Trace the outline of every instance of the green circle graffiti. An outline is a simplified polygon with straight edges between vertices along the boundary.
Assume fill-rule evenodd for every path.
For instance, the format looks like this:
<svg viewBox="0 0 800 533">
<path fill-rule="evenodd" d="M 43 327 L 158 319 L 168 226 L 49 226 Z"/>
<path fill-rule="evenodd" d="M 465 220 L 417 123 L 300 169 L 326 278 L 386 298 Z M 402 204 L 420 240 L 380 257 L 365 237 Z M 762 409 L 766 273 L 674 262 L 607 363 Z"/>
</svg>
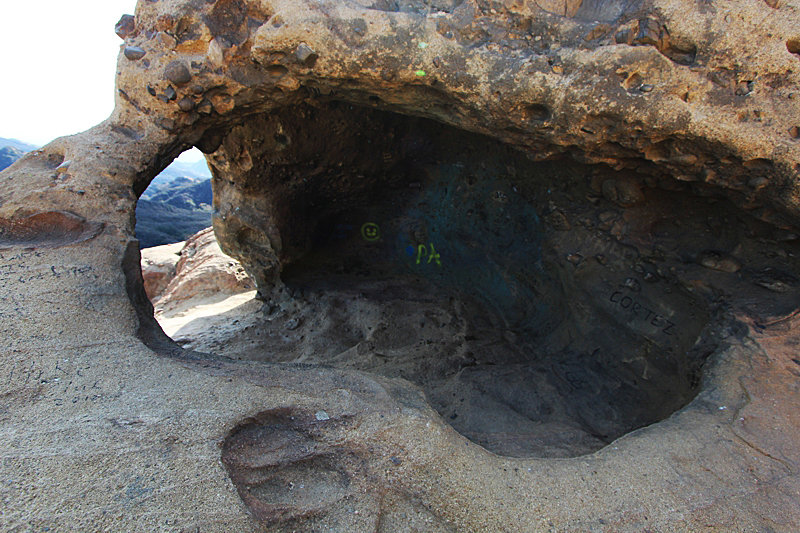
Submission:
<svg viewBox="0 0 800 533">
<path fill-rule="evenodd" d="M 365 223 L 361 228 L 361 234 L 364 240 L 368 242 L 374 242 L 380 239 L 380 230 L 378 225 L 370 222 L 371 223 Z"/>
</svg>

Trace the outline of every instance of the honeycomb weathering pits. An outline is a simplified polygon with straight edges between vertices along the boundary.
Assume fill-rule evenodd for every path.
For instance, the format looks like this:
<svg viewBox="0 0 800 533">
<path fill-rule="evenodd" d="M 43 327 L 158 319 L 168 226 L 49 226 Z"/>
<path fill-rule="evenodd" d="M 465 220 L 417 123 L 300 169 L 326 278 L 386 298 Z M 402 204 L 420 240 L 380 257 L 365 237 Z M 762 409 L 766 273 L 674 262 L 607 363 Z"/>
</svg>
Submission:
<svg viewBox="0 0 800 533">
<path fill-rule="evenodd" d="M 135 529 L 404 531 L 689 530 L 797 530 L 798 455 L 797 252 L 798 203 L 797 2 L 648 0 L 636 2 L 463 1 L 353 2 L 145 0 L 115 28 L 121 38 L 115 112 L 107 121 L 82 134 L 56 140 L 0 173 L 0 216 L 9 229 L 43 214 L 62 213 L 69 229 L 4 242 L 0 270 L 3 386 L 0 419 L 6 439 L 2 467 L 10 528 Z M 344 366 L 232 360 L 179 348 L 159 330 L 144 292 L 133 226 L 135 200 L 160 170 L 190 145 L 205 151 L 214 173 L 219 240 L 243 260 L 264 297 L 283 310 L 305 299 L 335 317 L 337 300 L 316 298 L 321 264 L 397 279 L 418 271 L 419 286 L 389 283 L 364 302 L 345 284 L 337 290 L 354 309 L 388 308 L 418 319 L 396 294 L 416 297 L 426 327 L 340 331 L 342 348 L 354 339 L 363 348 L 340 352 Z M 390 369 L 381 376 L 358 356 L 375 366 L 395 364 L 387 355 L 409 355 L 421 376 L 456 371 L 458 390 L 487 391 L 487 383 L 528 383 L 597 392 L 655 391 L 618 405 L 664 408 L 661 422 L 627 434 L 595 453 L 559 460 L 500 457 L 473 443 L 492 445 L 486 435 L 461 436 L 444 422 L 479 427 L 465 409 L 446 383 L 413 385 Z M 518 331 L 497 323 L 528 319 L 542 325 L 535 349 L 565 357 L 525 369 L 499 364 L 480 379 L 496 351 L 511 361 Z M 485 279 L 469 278 L 470 243 L 492 248 L 510 242 L 509 247 Z M 349 129 L 373 124 L 355 159 L 340 161 Z M 439 342 L 461 318 L 487 320 L 480 335 L 465 329 L 458 345 Z M 604 401 L 571 409 L 585 428 L 602 421 Z M 494 398 L 519 407 L 516 387 L 495 386 Z M 303 306 L 298 327 L 283 327 L 290 317 L 273 317 L 288 337 L 305 334 Z M 540 253 L 540 265 L 516 259 L 516 249 Z M 403 345 L 410 336 L 429 341 L 416 353 Z M 470 304 L 457 308 L 447 295 L 459 291 Z M 359 231 L 369 222 L 381 230 L 365 240 Z M 323 137 L 312 125 L 327 126 L 327 148 L 316 151 Z M 493 435 L 494 443 L 514 444 L 508 435 Z M 303 187 L 322 201 L 311 207 Z M 518 227 L 530 242 L 510 239 Z M 514 294 L 501 300 L 485 288 Z M 656 400 L 684 396 L 670 407 Z M 614 352 L 615 343 L 638 348 Z M 465 218 L 486 216 L 472 227 Z"/>
</svg>

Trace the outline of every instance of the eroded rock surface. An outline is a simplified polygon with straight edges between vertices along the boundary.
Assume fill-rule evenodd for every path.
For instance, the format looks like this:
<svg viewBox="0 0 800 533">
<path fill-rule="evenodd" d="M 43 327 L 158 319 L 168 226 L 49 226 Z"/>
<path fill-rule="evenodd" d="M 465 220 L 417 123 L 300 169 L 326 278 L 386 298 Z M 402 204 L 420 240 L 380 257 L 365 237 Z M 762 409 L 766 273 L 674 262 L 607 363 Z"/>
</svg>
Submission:
<svg viewBox="0 0 800 533">
<path fill-rule="evenodd" d="M 180 258 L 180 253 L 186 242 L 182 242 L 146 248 L 141 251 L 141 264 L 144 287 L 148 298 L 155 304 L 163 295 L 167 287 L 176 275 L 176 265 Z"/>
<path fill-rule="evenodd" d="M 178 305 L 185 300 L 220 293 L 229 293 L 244 292 L 255 287 L 238 262 L 222 253 L 216 240 L 212 228 L 208 228 L 197 233 L 184 242 L 179 252 L 179 257 L 174 266 L 174 274 L 160 295 L 161 307 Z M 142 255 L 148 258 L 152 251 Z M 144 267 L 142 272 L 146 274 Z"/>
<path fill-rule="evenodd" d="M 595 1 L 164 1 L 139 3 L 135 16 L 122 17 L 116 112 L 93 130 L 51 142 L 0 173 L 0 218 L 6 226 L 0 258 L 2 486 L 7 528 L 13 529 L 228 531 L 699 531 L 797 531 L 800 524 L 796 335 L 798 276 L 798 74 L 800 7 L 796 1 L 692 2 L 685 0 Z M 215 227 L 223 250 L 241 260 L 264 300 L 262 334 L 281 332 L 265 345 L 246 332 L 230 348 L 241 361 L 180 348 L 159 329 L 144 287 L 132 219 L 137 198 L 159 171 L 190 145 L 205 151 L 214 174 Z M 482 410 L 448 389 L 454 383 L 494 397 L 516 414 L 496 419 L 494 435 L 468 433 Z M 520 454 L 507 430 L 525 428 L 556 440 Z M 534 460 L 509 455 L 555 455 L 569 439 L 587 444 L 580 457 Z M 530 391 L 550 386 L 565 400 L 549 411 Z M 381 327 L 350 312 L 378 308 L 397 321 Z M 541 431 L 552 414 L 576 421 Z M 313 343 L 309 329 L 325 331 L 325 346 Z"/>
</svg>

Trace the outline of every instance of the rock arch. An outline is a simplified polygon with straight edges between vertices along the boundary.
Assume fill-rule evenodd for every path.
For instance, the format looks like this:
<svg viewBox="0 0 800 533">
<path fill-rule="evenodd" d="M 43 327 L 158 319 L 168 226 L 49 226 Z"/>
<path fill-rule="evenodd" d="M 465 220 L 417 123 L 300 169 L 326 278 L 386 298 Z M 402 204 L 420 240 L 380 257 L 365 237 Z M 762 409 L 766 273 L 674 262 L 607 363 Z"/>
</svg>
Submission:
<svg viewBox="0 0 800 533">
<path fill-rule="evenodd" d="M 325 526 L 344 531 L 401 531 L 425 522 L 431 530 L 486 530 L 695 529 L 701 524 L 793 531 L 797 526 L 796 365 L 790 346 L 796 334 L 797 160 L 796 55 L 791 45 L 798 22 L 794 3 L 743 2 L 725 10 L 676 1 L 594 2 L 556 14 L 539 2 L 372 3 L 220 0 L 216 2 L 140 2 L 135 18 L 122 20 L 116 111 L 107 121 L 84 133 L 56 140 L 0 173 L 3 337 L 4 404 L 2 420 L 10 439 L 2 476 L 39 492 L 35 500 L 15 496 L 10 521 L 83 529 L 126 522 L 136 528 L 203 526 L 211 530 Z M 716 307 L 720 319 L 706 333 L 715 340 L 698 398 L 676 415 L 582 459 L 535 461 L 497 457 L 461 438 L 434 413 L 418 390 L 403 381 L 311 366 L 242 364 L 179 349 L 155 325 L 141 284 L 132 216 L 136 200 L 152 178 L 183 150 L 195 145 L 210 156 L 220 197 L 259 161 L 251 138 L 233 142 L 239 132 L 281 111 L 335 102 L 427 119 L 499 141 L 537 162 L 565 158 L 603 170 L 560 186 L 539 211 L 549 232 L 581 226 L 564 239 L 557 258 L 580 276 L 629 260 L 630 249 L 664 241 L 673 257 L 648 254 L 654 272 Z M 624 328 L 675 328 L 625 276 L 602 298 L 607 315 L 624 312 Z M 244 240 L 277 265 L 294 260 L 292 248 L 275 245 L 283 220 L 277 217 Z M 680 250 L 714 211 L 714 222 L 703 228 L 721 249 Z M 579 237 L 608 232 L 614 253 L 595 249 Z M 297 141 L 290 132 L 276 130 L 269 140 L 273 151 Z M 758 33 L 767 17 L 777 21 L 765 38 Z M 264 292 L 275 278 L 257 278 Z M 218 224 L 223 244 L 228 222 Z M 44 219 L 52 230 L 36 230 Z"/>
</svg>

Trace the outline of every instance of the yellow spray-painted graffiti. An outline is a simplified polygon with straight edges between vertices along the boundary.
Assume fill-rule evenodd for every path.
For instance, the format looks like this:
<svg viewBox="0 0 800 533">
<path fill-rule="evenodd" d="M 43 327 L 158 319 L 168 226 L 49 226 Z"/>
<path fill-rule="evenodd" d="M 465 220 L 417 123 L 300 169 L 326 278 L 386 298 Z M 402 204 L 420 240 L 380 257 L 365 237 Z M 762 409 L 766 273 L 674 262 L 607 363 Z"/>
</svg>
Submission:
<svg viewBox="0 0 800 533">
<path fill-rule="evenodd" d="M 439 266 L 441 266 L 440 254 L 436 252 L 435 248 L 433 243 L 430 243 L 430 249 L 426 246 L 424 244 L 420 244 L 417 248 L 417 252 L 416 263 L 418 266 L 421 262 L 423 257 L 427 255 L 427 263 L 429 264 L 433 261 Z"/>
</svg>

